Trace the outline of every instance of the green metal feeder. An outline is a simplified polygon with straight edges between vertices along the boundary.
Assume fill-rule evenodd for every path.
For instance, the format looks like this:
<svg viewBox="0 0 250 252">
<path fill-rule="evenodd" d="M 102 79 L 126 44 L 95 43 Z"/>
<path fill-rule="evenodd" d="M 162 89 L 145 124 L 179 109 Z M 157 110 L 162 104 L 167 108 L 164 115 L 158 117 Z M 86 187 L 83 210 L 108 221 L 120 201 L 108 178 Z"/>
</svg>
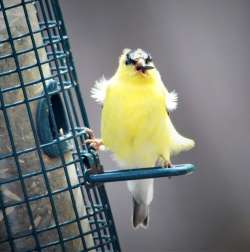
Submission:
<svg viewBox="0 0 250 252">
<path fill-rule="evenodd" d="M 57 0 L 0 0 L 0 251 L 6 252 L 11 251 L 111 251 L 117 252 L 121 251 L 118 238 L 107 195 L 103 183 L 137 179 L 177 176 L 191 173 L 194 169 L 193 165 L 188 164 L 176 166 L 170 169 L 165 169 L 158 167 L 137 169 L 108 171 L 104 172 L 96 152 L 84 144 L 89 135 L 85 131 L 85 127 L 90 127 L 81 94 L 60 7 Z"/>
</svg>

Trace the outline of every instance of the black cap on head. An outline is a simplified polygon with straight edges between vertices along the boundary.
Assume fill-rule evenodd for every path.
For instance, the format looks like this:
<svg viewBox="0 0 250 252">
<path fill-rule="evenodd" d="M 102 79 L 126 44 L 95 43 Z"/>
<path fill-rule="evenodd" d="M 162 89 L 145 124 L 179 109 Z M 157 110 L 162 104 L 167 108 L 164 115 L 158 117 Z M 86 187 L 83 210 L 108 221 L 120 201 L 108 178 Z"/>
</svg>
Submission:
<svg viewBox="0 0 250 252">
<path fill-rule="evenodd" d="M 146 64 L 150 64 L 148 63 L 152 62 L 152 58 L 150 54 L 140 49 L 137 49 L 129 51 L 126 55 L 126 62 L 124 62 L 128 65 L 131 64 L 135 65 L 137 61 L 139 58 L 144 59 Z"/>
</svg>

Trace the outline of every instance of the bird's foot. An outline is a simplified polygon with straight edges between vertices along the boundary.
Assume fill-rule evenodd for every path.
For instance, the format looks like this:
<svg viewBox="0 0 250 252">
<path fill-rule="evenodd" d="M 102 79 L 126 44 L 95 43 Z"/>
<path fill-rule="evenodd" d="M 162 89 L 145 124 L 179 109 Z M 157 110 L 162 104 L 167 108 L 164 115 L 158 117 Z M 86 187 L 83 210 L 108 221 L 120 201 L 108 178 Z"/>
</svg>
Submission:
<svg viewBox="0 0 250 252">
<path fill-rule="evenodd" d="M 164 164 L 164 168 L 169 168 L 173 167 L 172 163 L 169 161 L 165 161 Z M 171 179 L 173 177 L 170 176 L 167 178 Z"/>
<path fill-rule="evenodd" d="M 156 162 L 156 166 L 160 166 L 164 168 L 171 168 L 173 166 L 171 162 L 167 160 L 161 155 L 160 155 L 157 160 Z M 171 177 L 167 177 L 170 179 L 171 179 Z"/>
<path fill-rule="evenodd" d="M 96 151 L 100 151 L 105 150 L 105 147 L 103 143 L 102 139 L 96 138 L 93 131 L 91 129 L 87 128 L 85 128 L 85 132 L 88 134 L 89 138 L 90 139 L 85 140 L 85 144 L 89 145 L 89 147 L 90 147 L 96 150 Z"/>
<path fill-rule="evenodd" d="M 89 128 L 85 127 L 84 129 L 86 134 L 87 133 L 88 134 L 88 138 L 90 139 L 94 139 L 95 137 L 93 130 L 92 130 Z"/>
<path fill-rule="evenodd" d="M 93 148 L 97 151 L 101 151 L 105 149 L 102 139 L 96 138 L 92 138 L 94 139 L 88 139 L 84 142 L 87 144 L 92 148 Z"/>
<path fill-rule="evenodd" d="M 164 164 L 164 168 L 169 168 L 173 167 L 172 163 L 169 161 L 165 161 Z M 171 179 L 173 177 L 170 176 L 167 178 Z"/>
<path fill-rule="evenodd" d="M 166 160 L 165 160 L 163 164 L 163 167 L 166 168 L 171 168 L 173 166 L 171 162 Z"/>
<path fill-rule="evenodd" d="M 164 158 L 162 155 L 160 155 L 157 160 L 155 164 L 157 166 L 159 166 L 165 168 L 170 168 L 172 167 L 172 163 Z"/>
</svg>

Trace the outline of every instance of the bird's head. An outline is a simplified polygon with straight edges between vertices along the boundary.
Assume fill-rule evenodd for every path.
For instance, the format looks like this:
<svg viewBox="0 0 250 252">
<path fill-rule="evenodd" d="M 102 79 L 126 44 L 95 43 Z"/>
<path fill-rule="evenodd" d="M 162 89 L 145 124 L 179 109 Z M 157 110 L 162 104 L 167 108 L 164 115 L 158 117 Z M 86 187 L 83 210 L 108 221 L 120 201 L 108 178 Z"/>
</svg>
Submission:
<svg viewBox="0 0 250 252">
<path fill-rule="evenodd" d="M 141 49 L 132 50 L 130 49 L 124 49 L 119 61 L 119 66 L 117 71 L 117 75 L 132 81 L 149 81 L 156 80 L 159 76 L 159 74 L 153 62 L 151 55 Z"/>
</svg>

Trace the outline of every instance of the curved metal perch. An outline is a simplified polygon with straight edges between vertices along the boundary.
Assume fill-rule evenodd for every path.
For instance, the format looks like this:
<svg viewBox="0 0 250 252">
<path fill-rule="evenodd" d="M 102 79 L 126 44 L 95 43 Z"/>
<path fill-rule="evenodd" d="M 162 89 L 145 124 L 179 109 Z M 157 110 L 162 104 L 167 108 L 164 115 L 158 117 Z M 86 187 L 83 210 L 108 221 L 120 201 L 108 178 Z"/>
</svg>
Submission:
<svg viewBox="0 0 250 252">
<path fill-rule="evenodd" d="M 172 166 L 174 167 L 168 168 L 157 167 L 147 168 L 128 169 L 124 170 L 116 170 L 106 171 L 102 173 L 94 174 L 90 174 L 92 173 L 87 170 L 84 175 L 84 176 L 87 182 L 91 184 L 97 183 L 112 182 L 131 180 L 143 179 L 154 178 L 165 177 L 169 177 L 192 174 L 191 173 L 196 169 L 193 164 L 181 164 L 177 165 Z"/>
</svg>

